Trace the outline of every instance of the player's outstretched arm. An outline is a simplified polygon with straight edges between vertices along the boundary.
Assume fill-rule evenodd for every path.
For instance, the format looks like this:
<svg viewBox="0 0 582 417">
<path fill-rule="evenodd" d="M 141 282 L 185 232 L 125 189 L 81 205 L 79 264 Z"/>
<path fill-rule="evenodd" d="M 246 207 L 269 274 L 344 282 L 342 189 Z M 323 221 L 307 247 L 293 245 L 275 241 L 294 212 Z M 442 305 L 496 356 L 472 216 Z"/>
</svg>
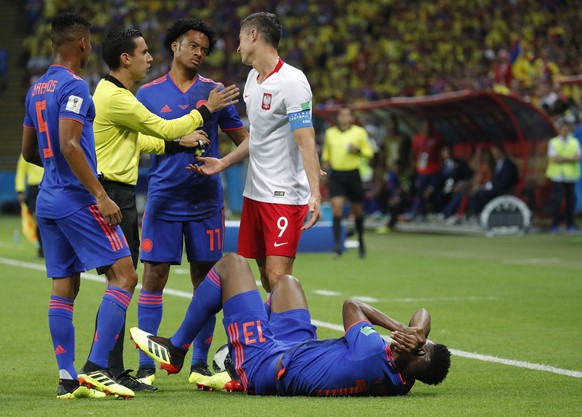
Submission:
<svg viewBox="0 0 582 417">
<path fill-rule="evenodd" d="M 218 84 L 210 93 L 207 101 L 205 104 L 209 111 L 212 113 L 216 112 L 230 105 L 238 103 L 238 99 L 235 98 L 239 96 L 239 88 L 234 84 L 227 87 L 220 91 L 222 84 Z"/>
<path fill-rule="evenodd" d="M 248 137 L 240 143 L 237 148 L 222 158 L 206 157 L 199 157 L 195 158 L 202 164 L 196 165 L 192 163 L 185 168 L 201 175 L 214 175 L 223 171 L 232 165 L 237 163 L 248 157 L 249 153 L 249 140 Z"/>
</svg>

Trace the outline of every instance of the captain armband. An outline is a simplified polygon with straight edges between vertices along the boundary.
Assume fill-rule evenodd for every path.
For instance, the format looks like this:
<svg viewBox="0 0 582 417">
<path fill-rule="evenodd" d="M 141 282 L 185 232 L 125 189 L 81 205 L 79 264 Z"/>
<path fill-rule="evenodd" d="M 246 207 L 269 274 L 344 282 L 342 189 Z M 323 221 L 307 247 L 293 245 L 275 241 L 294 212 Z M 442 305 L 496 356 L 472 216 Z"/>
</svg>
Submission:
<svg viewBox="0 0 582 417">
<path fill-rule="evenodd" d="M 300 128 L 309 127 L 313 127 L 310 110 L 303 110 L 298 112 L 288 114 L 288 117 L 292 132 Z"/>
</svg>

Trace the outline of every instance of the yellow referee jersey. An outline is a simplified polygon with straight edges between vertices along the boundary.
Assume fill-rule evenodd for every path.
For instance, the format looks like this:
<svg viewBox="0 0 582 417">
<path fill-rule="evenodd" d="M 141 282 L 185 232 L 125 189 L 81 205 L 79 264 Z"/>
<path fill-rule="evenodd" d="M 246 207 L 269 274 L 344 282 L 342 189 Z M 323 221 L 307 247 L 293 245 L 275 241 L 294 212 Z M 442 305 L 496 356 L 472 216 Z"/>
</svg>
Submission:
<svg viewBox="0 0 582 417">
<path fill-rule="evenodd" d="M 26 185 L 39 185 L 42 179 L 44 173 L 44 169 L 34 164 L 25 161 L 21 153 L 17 165 L 15 181 L 15 188 L 16 192 L 24 192 L 26 188 Z"/>
<path fill-rule="evenodd" d="M 165 145 L 162 139 L 170 141 L 179 138 L 192 132 L 203 125 L 204 121 L 197 109 L 179 118 L 171 120 L 164 119 L 150 112 L 144 105 L 139 102 L 132 92 L 124 88 L 120 82 L 109 76 L 98 83 L 93 98 L 96 111 L 96 115 L 93 126 L 95 138 L 98 170 L 103 173 L 105 179 L 132 185 L 137 184 L 139 157 L 141 152 L 147 153 L 160 154 L 164 153 Z"/>
<path fill-rule="evenodd" d="M 336 171 L 348 171 L 358 169 L 361 163 L 361 158 L 369 159 L 373 157 L 373 150 L 369 142 L 368 135 L 365 129 L 357 125 L 353 125 L 345 131 L 341 131 L 338 127 L 332 127 L 326 130 L 322 158 L 322 162 L 328 162 L 331 168 Z M 360 149 L 360 153 L 356 154 L 348 152 L 348 147 L 351 144 Z"/>
</svg>

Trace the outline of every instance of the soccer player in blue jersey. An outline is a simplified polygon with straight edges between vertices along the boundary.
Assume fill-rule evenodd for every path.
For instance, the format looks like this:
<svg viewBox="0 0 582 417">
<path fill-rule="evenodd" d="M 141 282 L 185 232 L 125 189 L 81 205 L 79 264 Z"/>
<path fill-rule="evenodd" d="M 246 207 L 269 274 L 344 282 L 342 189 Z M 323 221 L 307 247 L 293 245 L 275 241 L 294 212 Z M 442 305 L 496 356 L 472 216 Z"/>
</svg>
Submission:
<svg viewBox="0 0 582 417">
<path fill-rule="evenodd" d="M 169 155 L 152 155 L 149 173 L 149 186 L 142 228 L 142 243 L 140 257 L 144 264 L 144 274 L 138 304 L 138 325 L 152 333 L 157 333 L 162 317 L 162 294 L 169 277 L 170 266 L 181 264 L 183 246 L 185 242 L 192 283 L 195 290 L 212 267 L 223 255 L 224 225 L 224 200 L 220 174 L 209 176 L 188 172 L 185 167 L 196 162 L 196 152 L 182 152 Z M 152 112 L 166 119 L 175 119 L 206 103 L 210 92 L 218 85 L 214 81 L 199 74 L 200 65 L 215 48 L 218 37 L 213 29 L 199 19 L 180 19 L 167 31 L 163 45 L 173 56 L 172 67 L 167 74 L 141 87 L 136 97 Z M 237 145 L 249 137 L 234 107 L 230 105 L 214 114 L 202 127 L 211 142 L 204 150 L 204 155 L 219 157 L 218 127 Z M 186 344 L 194 343 L 190 380 L 193 384 L 199 377 L 210 374 L 207 364 L 208 353 L 212 340 L 216 319 L 211 316 L 195 340 L 189 340 Z M 137 376 L 142 382 L 152 383 L 155 371 L 154 362 L 145 355 L 141 355 Z"/>
<path fill-rule="evenodd" d="M 433 385 L 443 382 L 450 366 L 450 352 L 445 346 L 426 340 L 431 328 L 431 317 L 424 308 L 415 312 L 407 326 L 366 304 L 352 299 L 345 301 L 342 310 L 345 335 L 335 339 L 317 340 L 302 287 L 296 278 L 290 275 L 281 276 L 273 288 L 270 317 L 266 312 L 254 278 L 247 261 L 238 255 L 228 254 L 213 267 L 194 295 L 185 318 L 177 332 L 169 339 L 151 335 L 134 327 L 129 332 L 139 348 L 155 359 L 170 373 L 180 372 L 187 349 L 179 348 L 200 330 L 208 317 L 223 308 L 224 317 L 223 321 L 236 371 L 245 391 L 254 395 L 309 396 L 392 396 L 407 394 L 416 380 Z M 217 374 L 200 380 L 197 384 L 216 389 L 224 389 L 231 379 Z M 391 343 L 378 334 L 374 325 L 391 331 Z"/>
<path fill-rule="evenodd" d="M 31 88 L 26 97 L 22 150 L 25 160 L 44 167 L 45 171 L 37 200 L 37 215 L 40 232 L 45 243 L 45 257 L 47 276 L 52 278 L 52 291 L 49 308 L 49 327 L 59 370 L 59 384 L 56 398 L 97 398 L 105 395 L 92 389 L 127 398 L 134 397 L 133 391 L 117 383 L 108 371 L 108 356 L 124 323 L 125 314 L 137 282 L 137 277 L 124 236 L 118 225 L 121 220 L 120 208 L 108 197 L 97 177 L 95 145 L 92 126 L 96 114 L 88 84 L 77 75 L 87 62 L 92 51 L 90 25 L 83 17 L 68 13 L 58 15 L 52 20 L 51 39 L 55 55 L 54 62 Z M 74 302 L 80 286 L 80 273 L 86 270 L 107 266 L 108 285 L 100 305 L 93 345 L 83 370 L 78 375 L 74 366 L 75 346 L 73 319 Z"/>
</svg>

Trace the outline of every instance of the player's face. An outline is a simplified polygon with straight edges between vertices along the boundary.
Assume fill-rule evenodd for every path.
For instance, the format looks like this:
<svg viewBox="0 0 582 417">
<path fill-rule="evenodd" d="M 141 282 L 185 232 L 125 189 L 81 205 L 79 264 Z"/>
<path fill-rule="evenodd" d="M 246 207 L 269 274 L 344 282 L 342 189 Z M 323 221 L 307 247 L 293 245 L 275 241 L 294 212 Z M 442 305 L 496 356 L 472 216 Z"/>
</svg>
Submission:
<svg viewBox="0 0 582 417">
<path fill-rule="evenodd" d="M 241 30 L 239 37 L 239 45 L 237 51 L 241 56 L 241 60 L 243 64 L 248 65 L 252 64 L 250 57 L 251 35 L 251 31 Z"/>
<path fill-rule="evenodd" d="M 83 50 L 81 58 L 80 65 L 81 69 L 86 67 L 90 57 L 92 51 L 91 36 L 90 32 L 88 30 L 85 35 L 81 38 L 82 46 Z"/>
<path fill-rule="evenodd" d="M 145 78 L 151 67 L 153 59 L 150 53 L 149 53 L 147 45 L 143 37 L 138 37 L 134 39 L 136 47 L 132 55 L 128 55 L 130 62 L 129 68 L 133 81 L 139 81 Z"/>
<path fill-rule="evenodd" d="M 174 65 L 179 65 L 184 67 L 185 69 L 193 71 L 198 71 L 199 67 L 207 56 L 209 51 L 209 39 L 204 33 L 194 30 L 190 30 L 171 45 L 174 52 Z"/>
</svg>

